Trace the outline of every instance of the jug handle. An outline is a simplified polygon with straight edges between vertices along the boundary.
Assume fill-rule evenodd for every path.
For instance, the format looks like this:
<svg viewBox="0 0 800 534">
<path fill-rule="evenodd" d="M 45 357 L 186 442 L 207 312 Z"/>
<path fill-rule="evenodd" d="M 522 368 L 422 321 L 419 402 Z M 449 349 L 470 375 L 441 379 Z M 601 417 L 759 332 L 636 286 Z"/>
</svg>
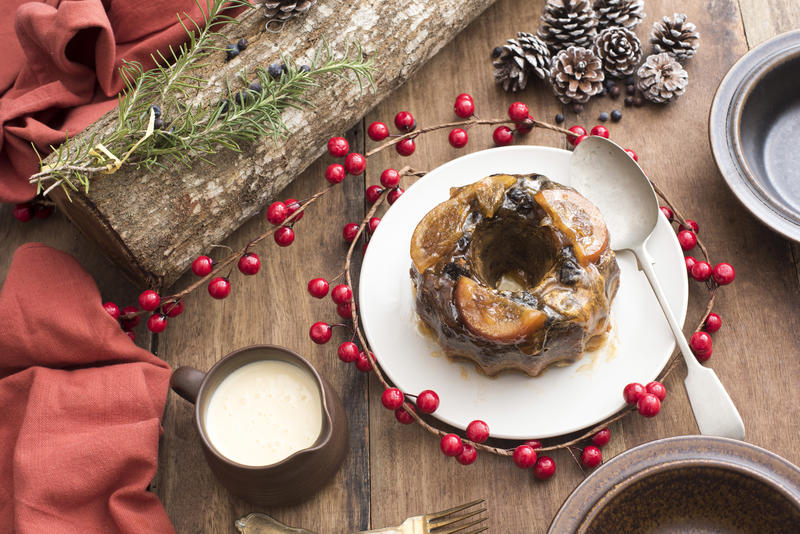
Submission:
<svg viewBox="0 0 800 534">
<path fill-rule="evenodd" d="M 195 403 L 201 386 L 206 374 L 190 366 L 181 366 L 172 373 L 170 380 L 170 386 L 178 395 L 193 404 Z"/>
</svg>

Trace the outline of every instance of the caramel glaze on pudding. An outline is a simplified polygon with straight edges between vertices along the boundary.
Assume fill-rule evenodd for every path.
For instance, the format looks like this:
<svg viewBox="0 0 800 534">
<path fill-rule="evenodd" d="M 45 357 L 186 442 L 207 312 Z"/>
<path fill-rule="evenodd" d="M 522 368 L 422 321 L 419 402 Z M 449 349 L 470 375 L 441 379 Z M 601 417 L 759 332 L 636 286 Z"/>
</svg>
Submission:
<svg viewBox="0 0 800 534">
<path fill-rule="evenodd" d="M 449 356 L 470 359 L 484 373 L 491 376 L 506 370 L 520 370 L 532 376 L 540 375 L 550 364 L 569 364 L 578 360 L 586 348 L 604 337 L 609 328 L 610 306 L 619 284 L 619 270 L 614 253 L 608 246 L 608 232 L 598 209 L 573 189 L 553 182 L 541 175 L 501 175 L 490 176 L 467 186 L 451 189 L 451 198 L 432 209 L 416 227 L 411 243 L 411 276 L 416 288 L 416 306 L 418 315 L 435 333 L 442 348 Z"/>
</svg>

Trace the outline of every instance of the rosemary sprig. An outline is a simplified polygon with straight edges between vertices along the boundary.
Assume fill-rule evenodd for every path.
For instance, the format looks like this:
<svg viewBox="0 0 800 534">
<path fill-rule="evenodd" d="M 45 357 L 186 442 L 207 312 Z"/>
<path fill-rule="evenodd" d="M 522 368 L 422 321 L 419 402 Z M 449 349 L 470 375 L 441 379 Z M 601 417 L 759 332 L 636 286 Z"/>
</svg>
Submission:
<svg viewBox="0 0 800 534">
<path fill-rule="evenodd" d="M 170 47 L 168 57 L 159 52 L 154 69 L 146 70 L 137 62 L 124 62 L 120 71 L 126 87 L 119 99 L 118 114 L 114 127 L 100 139 L 96 134 L 87 139 L 54 147 L 51 163 L 46 164 L 39 155 L 41 170 L 29 179 L 37 185 L 37 192 L 47 194 L 60 185 L 69 199 L 69 190 L 89 192 L 90 176 L 100 172 L 114 172 L 120 165 L 131 165 L 149 170 L 178 163 L 189 166 L 196 158 L 209 162 L 208 157 L 222 149 L 241 151 L 242 146 L 269 137 L 276 143 L 290 132 L 281 115 L 288 108 L 299 108 L 310 103 L 303 97 L 308 90 L 319 86 L 318 76 L 329 74 L 343 77 L 349 72 L 362 89 L 365 82 L 372 86 L 372 59 L 366 59 L 357 43 L 340 57 L 334 56 L 327 43 L 319 48 L 309 68 L 301 68 L 289 57 L 282 57 L 285 67 L 279 78 L 274 77 L 262 66 L 254 71 L 254 84 L 244 70 L 236 81 L 226 80 L 227 97 L 219 102 L 189 103 L 197 91 L 209 83 L 196 72 L 207 64 L 209 53 L 222 51 L 221 35 L 217 30 L 223 23 L 238 22 L 226 14 L 228 8 L 251 6 L 247 0 L 206 0 L 206 10 L 197 1 L 203 15 L 203 26 L 184 13 L 178 17 L 190 38 L 176 50 Z M 147 138 L 146 133 L 152 105 L 160 106 L 163 126 Z M 130 157 L 120 163 L 120 157 L 132 150 Z"/>
</svg>

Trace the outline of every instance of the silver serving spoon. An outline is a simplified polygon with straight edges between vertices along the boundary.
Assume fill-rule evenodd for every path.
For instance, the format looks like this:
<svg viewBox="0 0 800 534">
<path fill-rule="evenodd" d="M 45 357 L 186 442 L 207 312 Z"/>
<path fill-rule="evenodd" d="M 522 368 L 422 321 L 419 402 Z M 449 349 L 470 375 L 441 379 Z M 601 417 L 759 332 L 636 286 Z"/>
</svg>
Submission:
<svg viewBox="0 0 800 534">
<path fill-rule="evenodd" d="M 645 243 L 655 228 L 660 212 L 654 191 L 644 172 L 618 145 L 599 136 L 591 136 L 584 139 L 575 149 L 570 160 L 571 185 L 591 199 L 604 216 L 610 235 L 610 245 L 613 250 L 630 250 L 635 255 L 640 270 L 644 272 L 660 304 L 686 363 L 687 369 L 685 387 L 701 434 L 727 437 L 742 440 L 745 434 L 743 421 L 726 390 L 713 370 L 700 364 L 691 351 L 679 325 L 670 309 L 665 295 L 656 277 Z"/>
</svg>

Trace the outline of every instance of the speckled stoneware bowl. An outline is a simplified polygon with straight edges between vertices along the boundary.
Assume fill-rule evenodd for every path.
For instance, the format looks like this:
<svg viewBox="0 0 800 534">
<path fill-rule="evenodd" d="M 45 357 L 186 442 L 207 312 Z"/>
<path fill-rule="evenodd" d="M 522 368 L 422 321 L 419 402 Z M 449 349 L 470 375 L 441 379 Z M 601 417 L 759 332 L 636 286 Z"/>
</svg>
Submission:
<svg viewBox="0 0 800 534">
<path fill-rule="evenodd" d="M 800 29 L 782 34 L 752 49 L 733 66 L 722 81 L 714 98 L 709 119 L 709 135 L 713 154 L 721 173 L 736 196 L 760 220 L 776 231 L 793 240 L 800 241 L 800 148 L 797 141 L 800 136 Z"/>
<path fill-rule="evenodd" d="M 663 534 L 681 533 L 752 534 L 787 534 L 800 532 L 800 469 L 777 455 L 741 441 L 703 436 L 682 436 L 647 443 L 618 455 L 591 474 L 567 499 L 549 527 L 549 534 L 627 534 L 640 533 Z"/>
</svg>

